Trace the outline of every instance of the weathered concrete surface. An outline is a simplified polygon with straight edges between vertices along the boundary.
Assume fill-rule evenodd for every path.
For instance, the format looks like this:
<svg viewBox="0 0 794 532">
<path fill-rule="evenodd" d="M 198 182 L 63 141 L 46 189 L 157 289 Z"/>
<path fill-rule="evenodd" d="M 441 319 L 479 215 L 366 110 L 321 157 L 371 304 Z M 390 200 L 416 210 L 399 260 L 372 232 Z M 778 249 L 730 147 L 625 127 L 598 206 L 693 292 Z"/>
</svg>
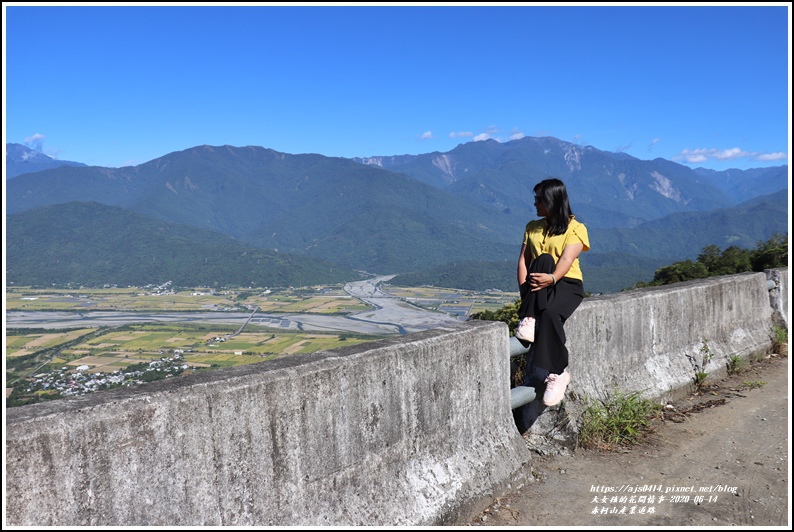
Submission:
<svg viewBox="0 0 794 532">
<path fill-rule="evenodd" d="M 491 322 L 471 322 L 377 342 L 159 382 L 136 389 L 125 389 L 11 409 L 6 420 L 6 467 L 7 525 L 66 526 L 130 525 L 428 525 L 449 523 L 471 513 L 483 500 L 516 487 L 514 475 L 530 457 L 510 415 L 506 324 Z"/>
<path fill-rule="evenodd" d="M 674 399 L 692 390 L 696 371 L 708 373 L 712 379 L 724 376 L 730 357 L 736 355 L 745 358 L 768 351 L 772 343 L 773 310 L 765 273 L 742 273 L 587 298 L 565 325 L 569 354 L 569 371 L 572 377 L 564 402 L 552 408 L 544 408 L 538 400 L 533 405 L 537 419 L 531 429 L 530 444 L 541 452 L 557 452 L 573 444 L 586 400 L 604 400 L 616 391 L 641 393 L 643 397 L 662 401 Z M 782 285 L 787 286 L 788 269 L 775 270 Z"/>
<path fill-rule="evenodd" d="M 775 288 L 770 291 L 770 304 L 773 309 L 773 318 L 780 321 L 782 325 L 788 328 L 789 318 L 789 293 L 790 289 L 788 275 L 788 268 L 782 268 L 778 269 L 771 269 L 765 271 L 767 279 L 775 284 Z"/>
</svg>

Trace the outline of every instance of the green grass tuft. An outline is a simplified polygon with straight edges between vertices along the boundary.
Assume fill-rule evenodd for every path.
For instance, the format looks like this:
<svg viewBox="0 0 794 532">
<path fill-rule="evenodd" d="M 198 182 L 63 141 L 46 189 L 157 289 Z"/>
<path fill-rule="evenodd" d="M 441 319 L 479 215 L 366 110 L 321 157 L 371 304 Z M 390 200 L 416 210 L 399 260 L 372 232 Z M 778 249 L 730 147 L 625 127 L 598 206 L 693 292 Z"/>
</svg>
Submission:
<svg viewBox="0 0 794 532">
<path fill-rule="evenodd" d="M 579 443 L 580 447 L 607 450 L 612 450 L 636 444 L 642 436 L 651 430 L 651 420 L 658 416 L 661 409 L 660 405 L 641 397 L 639 392 L 627 393 L 615 390 L 607 400 L 601 401 L 586 401 L 588 405 L 584 413 L 582 425 L 579 436 Z"/>
</svg>

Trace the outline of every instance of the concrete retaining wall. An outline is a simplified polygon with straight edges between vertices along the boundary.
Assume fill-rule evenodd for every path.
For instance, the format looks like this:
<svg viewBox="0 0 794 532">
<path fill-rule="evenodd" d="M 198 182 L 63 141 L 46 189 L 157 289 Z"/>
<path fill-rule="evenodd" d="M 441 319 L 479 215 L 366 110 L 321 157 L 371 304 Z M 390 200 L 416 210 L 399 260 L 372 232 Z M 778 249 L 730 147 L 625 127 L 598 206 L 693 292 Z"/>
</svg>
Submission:
<svg viewBox="0 0 794 532">
<path fill-rule="evenodd" d="M 8 525 L 62 526 L 221 525 L 317 526 L 322 525 L 434 525 L 464 522 L 486 499 L 517 488 L 529 457 L 526 443 L 518 434 L 510 412 L 508 332 L 505 323 L 470 321 L 459 325 L 366 344 L 153 383 L 137 389 L 123 389 L 6 410 L 6 516 Z M 538 410 L 538 418 L 528 444 L 571 445 L 585 398 L 605 398 L 615 388 L 663 400 L 690 391 L 697 368 L 717 377 L 732 355 L 747 357 L 770 349 L 773 313 L 788 308 L 788 269 L 766 272 L 778 280 L 776 297 L 767 289 L 767 274 L 749 273 L 587 298 L 566 325 L 572 380 L 566 400 L 558 407 Z"/>
<path fill-rule="evenodd" d="M 447 329 L 428 331 L 355 346 L 159 382 L 135 390 L 125 389 L 10 409 L 7 420 L 7 521 L 15 525 L 424 525 L 451 523 L 502 487 L 512 489 L 513 476 L 529 459 L 529 453 L 510 416 L 507 356 L 507 325 L 493 322 L 471 322 Z"/>
<path fill-rule="evenodd" d="M 531 429 L 530 446 L 542 452 L 555 452 L 574 444 L 581 416 L 586 406 L 585 400 L 605 400 L 617 390 L 624 392 L 640 392 L 644 397 L 662 402 L 677 398 L 694 390 L 694 378 L 697 371 L 708 373 L 707 379 L 718 379 L 725 376 L 730 357 L 737 355 L 743 358 L 768 352 L 772 344 L 773 311 L 780 306 L 787 289 L 788 269 L 772 270 L 779 283 L 774 291 L 767 288 L 767 273 L 748 273 L 717 277 L 587 298 L 565 325 L 569 355 L 569 371 L 572 377 L 564 403 L 549 410 L 536 401 L 533 406 L 537 418 Z"/>
<path fill-rule="evenodd" d="M 717 372 L 725 368 L 729 356 L 736 355 L 746 357 L 769 348 L 771 341 L 772 310 L 766 285 L 766 276 L 762 273 L 748 273 L 680 283 L 672 285 L 597 297 L 585 301 L 574 314 L 566 327 L 570 356 L 570 371 L 576 383 L 572 391 L 600 399 L 612 386 L 627 391 L 641 391 L 645 397 L 670 398 L 687 391 L 687 385 L 692 383 L 695 371 Z M 708 362 L 706 348 L 713 356 Z"/>
</svg>

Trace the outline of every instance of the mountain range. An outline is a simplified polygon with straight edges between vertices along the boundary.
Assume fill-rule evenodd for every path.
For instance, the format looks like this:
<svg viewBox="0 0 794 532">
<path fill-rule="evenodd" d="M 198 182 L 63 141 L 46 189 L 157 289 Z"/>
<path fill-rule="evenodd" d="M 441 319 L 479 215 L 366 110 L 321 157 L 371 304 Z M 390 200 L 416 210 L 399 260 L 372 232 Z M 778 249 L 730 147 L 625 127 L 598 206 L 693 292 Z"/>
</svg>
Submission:
<svg viewBox="0 0 794 532">
<path fill-rule="evenodd" d="M 79 166 L 83 167 L 88 165 L 83 163 L 56 159 L 38 151 L 30 148 L 21 144 L 9 143 L 6 146 L 6 178 L 10 179 L 22 174 L 64 166 Z"/>
<path fill-rule="evenodd" d="M 692 169 L 664 159 L 645 160 L 568 143 L 549 137 L 527 137 L 502 144 L 493 140 L 461 144 L 450 152 L 348 159 L 312 154 L 286 154 L 262 147 L 200 146 L 169 154 L 137 166 L 118 168 L 63 166 L 18 175 L 6 182 L 8 281 L 20 283 L 21 264 L 58 254 L 56 242 L 42 238 L 42 228 L 62 224 L 78 228 L 94 216 L 127 217 L 125 224 L 117 225 L 124 252 L 135 257 L 148 241 L 171 233 L 153 229 L 157 224 L 178 224 L 180 232 L 196 231 L 196 241 L 211 243 L 216 236 L 239 247 L 232 254 L 272 252 L 297 264 L 319 264 L 317 282 L 328 282 L 358 270 L 382 274 L 411 274 L 417 283 L 446 268 L 476 284 L 477 270 L 497 268 L 501 289 L 515 290 L 515 265 L 525 224 L 534 217 L 532 186 L 546 177 L 557 176 L 566 183 L 575 215 L 589 227 L 592 251 L 581 255 L 587 291 L 612 292 L 650 278 L 657 267 L 694 256 L 706 245 L 752 247 L 775 232 L 788 233 L 788 166 L 719 172 Z M 62 234 L 60 244 L 86 248 L 83 255 L 96 257 L 97 242 L 89 238 L 72 242 Z M 147 275 L 162 283 L 170 271 L 165 262 Z M 198 245 L 191 259 L 190 248 L 180 249 L 188 263 L 210 251 Z M 51 267 L 53 280 L 69 278 L 54 263 Z M 84 227 L 75 232 L 85 235 L 98 230 Z M 258 267 L 268 269 L 269 261 L 259 257 Z M 478 278 L 497 284 L 492 273 Z M 73 266 L 80 262 L 79 252 L 69 259 Z M 7 145 L 7 169 L 14 163 Z M 216 282 L 231 282 L 224 279 L 219 270 Z M 280 279 L 297 285 L 299 278 Z M 104 278 L 114 277 L 110 267 Z M 111 216 L 103 209 L 114 206 Z"/>
</svg>

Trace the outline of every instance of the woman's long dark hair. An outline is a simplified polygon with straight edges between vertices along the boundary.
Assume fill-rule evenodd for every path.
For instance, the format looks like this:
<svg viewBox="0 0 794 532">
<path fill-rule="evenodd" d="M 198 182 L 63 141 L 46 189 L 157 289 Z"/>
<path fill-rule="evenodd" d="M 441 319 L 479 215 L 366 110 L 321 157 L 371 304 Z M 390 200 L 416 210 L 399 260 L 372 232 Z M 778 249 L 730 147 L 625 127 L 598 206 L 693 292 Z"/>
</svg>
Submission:
<svg viewBox="0 0 794 532">
<path fill-rule="evenodd" d="M 567 230 L 571 215 L 573 214 L 570 207 L 566 188 L 563 182 L 556 178 L 549 178 L 538 183 L 533 190 L 539 201 L 543 202 L 549 214 L 547 221 L 550 235 L 559 235 L 564 234 Z"/>
</svg>

